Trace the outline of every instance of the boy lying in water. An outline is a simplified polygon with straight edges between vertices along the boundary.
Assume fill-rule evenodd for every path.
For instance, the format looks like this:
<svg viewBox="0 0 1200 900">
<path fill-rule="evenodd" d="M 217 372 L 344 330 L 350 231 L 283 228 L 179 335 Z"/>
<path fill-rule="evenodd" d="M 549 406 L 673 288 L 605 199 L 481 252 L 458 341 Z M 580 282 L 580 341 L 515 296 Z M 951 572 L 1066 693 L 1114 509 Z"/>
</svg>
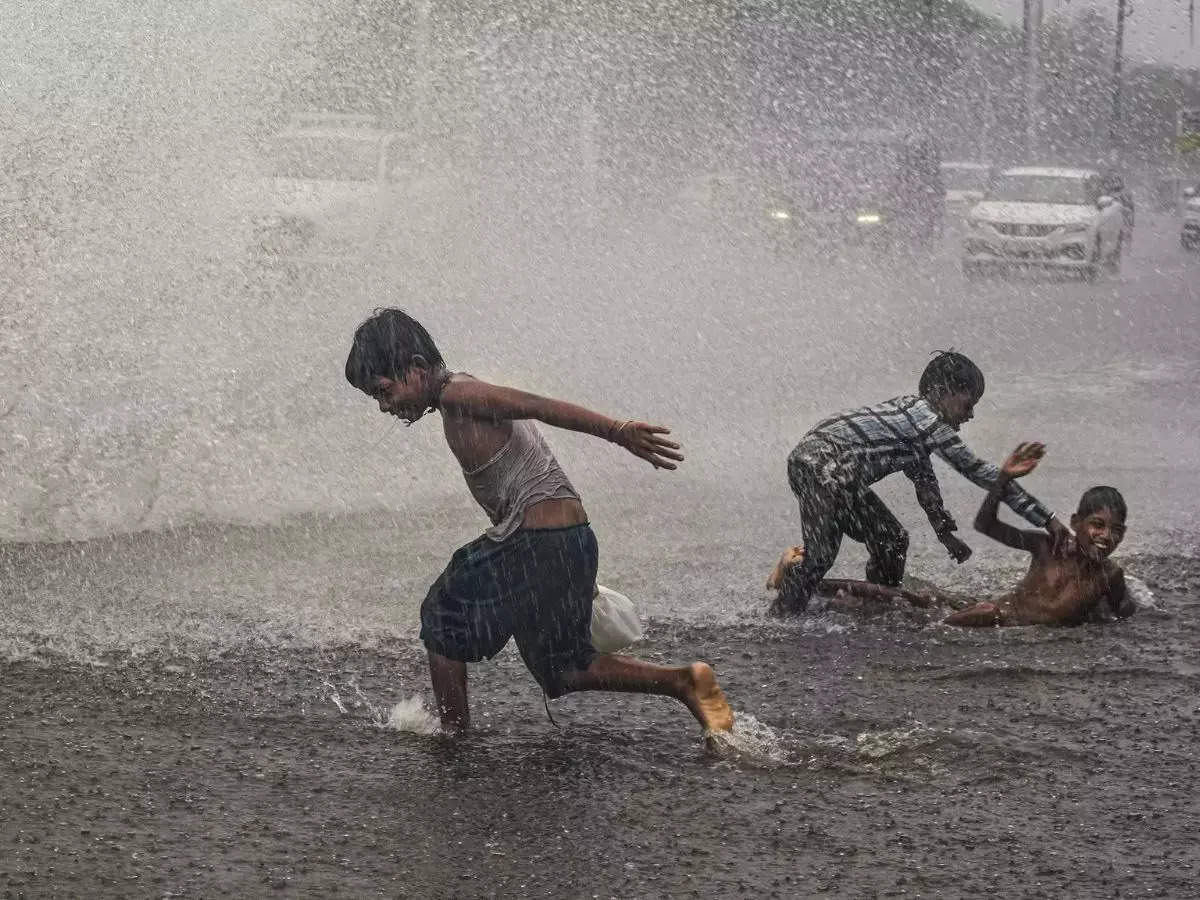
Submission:
<svg viewBox="0 0 1200 900">
<path fill-rule="evenodd" d="M 981 506 L 974 523 L 977 530 L 1010 547 L 1031 553 L 1031 566 L 1018 587 L 993 602 L 977 604 L 946 617 L 945 624 L 965 626 L 1077 625 L 1089 620 L 1131 616 L 1135 606 L 1126 589 L 1123 570 L 1108 558 L 1120 544 L 1125 534 L 1126 504 L 1117 489 L 1100 485 L 1085 491 L 1070 522 L 1075 536 L 1056 543 L 1048 533 L 1018 529 L 997 519 L 998 506 L 1005 483 L 1033 471 L 1044 454 L 1044 446 L 1038 443 L 1020 444 L 1004 463 L 999 480 Z"/>
<path fill-rule="evenodd" d="M 1044 454 L 1043 444 L 1021 444 L 1003 464 L 998 480 L 983 502 L 974 523 L 977 530 L 1009 546 L 1032 554 L 1031 566 L 1017 588 L 995 601 L 976 604 L 951 614 L 944 623 L 958 626 L 1077 625 L 1085 621 L 1130 616 L 1136 607 L 1126 591 L 1123 570 L 1108 559 L 1125 535 L 1126 504 L 1118 491 L 1110 487 L 1094 487 L 1085 492 L 1071 521 L 1075 536 L 1056 542 L 1050 533 L 1019 529 L 998 521 L 997 510 L 1009 481 L 1032 472 Z M 835 597 L 834 606 L 853 608 L 853 600 L 891 601 L 899 598 L 922 608 L 932 605 L 932 597 L 860 581 L 826 579 L 820 583 L 820 593 Z M 804 560 L 804 548 L 793 547 L 784 552 L 766 586 L 777 589 L 788 569 Z"/>
</svg>

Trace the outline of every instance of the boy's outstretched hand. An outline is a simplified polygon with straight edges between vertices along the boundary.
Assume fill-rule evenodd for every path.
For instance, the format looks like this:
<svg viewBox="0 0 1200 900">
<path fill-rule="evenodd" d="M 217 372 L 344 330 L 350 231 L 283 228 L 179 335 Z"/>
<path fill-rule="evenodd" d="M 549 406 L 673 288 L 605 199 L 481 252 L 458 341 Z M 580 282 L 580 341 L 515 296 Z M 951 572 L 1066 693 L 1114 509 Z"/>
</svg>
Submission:
<svg viewBox="0 0 1200 900">
<path fill-rule="evenodd" d="M 1035 469 L 1045 453 L 1045 445 L 1038 442 L 1020 443 L 1017 448 L 1007 458 L 1001 468 L 1002 473 L 1010 478 L 1018 478 L 1028 474 Z"/>
<path fill-rule="evenodd" d="M 951 532 L 946 532 L 938 535 L 939 540 L 941 541 L 951 557 L 960 564 L 969 559 L 972 554 L 971 548 Z"/>
<path fill-rule="evenodd" d="M 680 444 L 663 437 L 671 432 L 666 427 L 634 421 L 626 421 L 615 427 L 609 438 L 635 455 L 651 463 L 655 468 L 676 469 L 676 463 L 683 461 L 684 457 L 679 451 Z"/>
</svg>

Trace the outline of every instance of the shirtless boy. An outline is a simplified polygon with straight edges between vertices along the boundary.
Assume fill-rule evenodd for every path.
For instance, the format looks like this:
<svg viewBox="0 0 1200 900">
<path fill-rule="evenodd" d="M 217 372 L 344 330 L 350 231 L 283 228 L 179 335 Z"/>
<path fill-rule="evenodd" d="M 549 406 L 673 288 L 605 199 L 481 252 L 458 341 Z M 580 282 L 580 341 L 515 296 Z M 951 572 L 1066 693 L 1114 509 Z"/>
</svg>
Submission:
<svg viewBox="0 0 1200 900">
<path fill-rule="evenodd" d="M 549 448 L 535 422 L 606 439 L 657 468 L 673 470 L 683 458 L 665 427 L 630 420 L 620 421 L 573 404 L 490 383 L 449 369 L 426 329 L 401 309 L 379 309 L 357 329 L 345 368 L 347 380 L 377 403 L 380 411 L 411 424 L 430 412 L 440 413 L 445 440 L 462 469 L 468 489 L 493 523 L 486 533 L 458 550 L 421 605 L 421 637 L 428 650 L 432 687 L 444 731 L 458 732 L 468 728 L 467 664 L 495 656 L 514 637 L 526 665 L 550 699 L 578 691 L 612 691 L 663 695 L 681 701 L 707 731 L 731 730 L 734 718 L 710 666 L 702 661 L 674 668 L 595 651 L 589 634 L 599 550 L 582 501 Z M 379 536 L 380 552 L 386 552 L 386 536 Z"/>
<path fill-rule="evenodd" d="M 1075 536 L 1056 542 L 1049 533 L 1015 528 L 998 520 L 997 510 L 1007 483 L 1034 470 L 1045 452 L 1041 443 L 1022 443 L 1005 461 L 999 478 L 981 506 L 974 524 L 977 530 L 1010 547 L 1032 554 L 1030 568 L 1018 586 L 994 602 L 980 603 L 954 613 L 944 620 L 946 624 L 962 626 L 1078 625 L 1094 617 L 1112 615 L 1121 618 L 1131 615 L 1135 607 L 1126 590 L 1123 570 L 1109 559 L 1125 535 L 1126 504 L 1115 487 L 1095 486 L 1084 493 L 1070 522 Z"/>
</svg>

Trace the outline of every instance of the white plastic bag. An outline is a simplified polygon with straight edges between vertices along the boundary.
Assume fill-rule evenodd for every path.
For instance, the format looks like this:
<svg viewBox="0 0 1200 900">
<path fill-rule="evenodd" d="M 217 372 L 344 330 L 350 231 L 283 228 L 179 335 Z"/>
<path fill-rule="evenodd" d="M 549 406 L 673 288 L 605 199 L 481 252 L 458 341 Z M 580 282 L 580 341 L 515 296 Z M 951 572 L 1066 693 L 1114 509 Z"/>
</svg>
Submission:
<svg viewBox="0 0 1200 900">
<path fill-rule="evenodd" d="M 593 602 L 593 608 L 591 626 L 591 641 L 597 651 L 603 653 L 611 653 L 628 647 L 643 637 L 642 627 L 631 600 L 622 594 L 597 584 Z"/>
</svg>

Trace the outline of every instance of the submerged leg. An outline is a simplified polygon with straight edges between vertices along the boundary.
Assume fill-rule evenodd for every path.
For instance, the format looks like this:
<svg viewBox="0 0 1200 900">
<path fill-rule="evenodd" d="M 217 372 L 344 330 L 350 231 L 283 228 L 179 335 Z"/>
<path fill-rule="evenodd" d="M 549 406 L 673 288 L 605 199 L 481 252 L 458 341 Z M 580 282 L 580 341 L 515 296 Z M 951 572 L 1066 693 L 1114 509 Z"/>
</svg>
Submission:
<svg viewBox="0 0 1200 900">
<path fill-rule="evenodd" d="M 943 620 L 943 624 L 965 627 L 980 627 L 1003 626 L 1004 618 L 1001 608 L 993 603 L 983 602 L 967 608 L 954 612 Z"/>
<path fill-rule="evenodd" d="M 429 651 L 428 655 L 432 686 L 438 712 L 443 730 L 449 733 L 461 732 L 469 727 L 469 707 L 467 693 L 467 673 L 466 664 Z"/>
<path fill-rule="evenodd" d="M 710 666 L 702 661 L 681 667 L 663 667 L 629 657 L 599 654 L 585 670 L 565 673 L 561 679 L 562 693 L 594 690 L 639 693 L 673 697 L 686 705 L 705 730 L 731 730 L 733 725 L 733 714 Z"/>
<path fill-rule="evenodd" d="M 845 594 L 863 599 L 885 602 L 903 600 L 916 607 L 929 608 L 933 602 L 932 598 L 899 588 L 868 582 L 844 579 L 824 579 L 820 585 L 822 591 L 844 592 Z"/>
</svg>

